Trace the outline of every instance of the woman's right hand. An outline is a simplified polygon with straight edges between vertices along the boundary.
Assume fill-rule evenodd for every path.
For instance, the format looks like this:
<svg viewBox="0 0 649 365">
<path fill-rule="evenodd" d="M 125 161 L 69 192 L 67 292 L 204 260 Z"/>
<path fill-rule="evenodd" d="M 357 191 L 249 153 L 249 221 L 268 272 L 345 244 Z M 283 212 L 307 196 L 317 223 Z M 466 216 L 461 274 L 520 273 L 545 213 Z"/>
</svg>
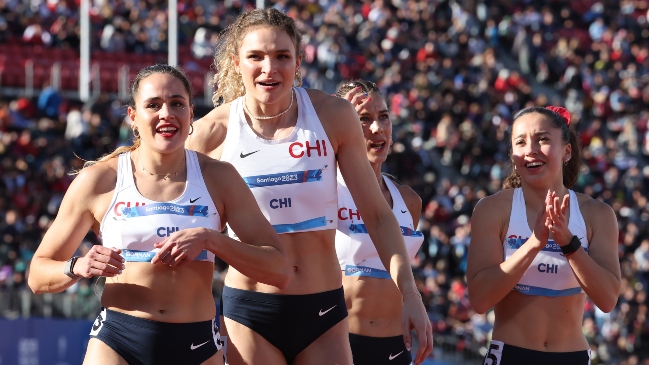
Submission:
<svg viewBox="0 0 649 365">
<path fill-rule="evenodd" d="M 344 96 L 344 99 L 348 100 L 354 107 L 357 112 L 359 112 L 365 108 L 365 107 L 372 99 L 368 94 L 363 92 L 361 87 L 358 86 L 348 91 Z"/>
<path fill-rule="evenodd" d="M 94 245 L 85 256 L 78 259 L 73 268 L 74 274 L 85 278 L 90 278 L 94 276 L 98 276 L 113 277 L 120 274 L 125 267 L 124 263 L 124 259 L 121 255 L 121 249 L 108 248 L 101 245 Z"/>
<path fill-rule="evenodd" d="M 547 207 L 551 201 L 551 193 L 548 189 L 545 200 L 545 207 L 537 216 L 534 227 L 533 232 L 534 237 L 538 240 L 539 248 L 545 247 L 548 241 L 549 237 L 549 227 L 551 220 Z"/>
</svg>

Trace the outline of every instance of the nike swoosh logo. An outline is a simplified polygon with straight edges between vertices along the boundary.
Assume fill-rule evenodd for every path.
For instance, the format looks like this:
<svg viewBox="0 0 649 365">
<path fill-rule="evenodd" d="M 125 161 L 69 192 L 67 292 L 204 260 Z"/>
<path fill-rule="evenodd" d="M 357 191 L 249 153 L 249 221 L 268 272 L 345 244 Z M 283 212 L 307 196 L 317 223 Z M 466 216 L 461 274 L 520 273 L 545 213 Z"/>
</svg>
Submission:
<svg viewBox="0 0 649 365">
<path fill-rule="evenodd" d="M 407 213 L 407 211 L 401 210 L 401 213 Z"/>
<path fill-rule="evenodd" d="M 395 355 L 390 354 L 389 359 L 390 360 L 392 360 L 398 356 L 405 351 L 401 351 L 401 352 Z"/>
<path fill-rule="evenodd" d="M 199 198 L 193 199 L 190 198 L 190 204 L 195 202 L 201 198 L 200 196 Z"/>
<path fill-rule="evenodd" d="M 319 312 L 319 316 L 322 316 L 330 311 L 336 307 L 338 305 L 334 305 L 334 306 L 325 311 L 320 310 Z"/>
<path fill-rule="evenodd" d="M 257 152 L 259 152 L 259 150 L 255 151 L 245 154 L 242 151 L 240 154 L 240 158 L 245 158 Z"/>
<path fill-rule="evenodd" d="M 206 344 L 211 341 L 209 341 L 209 340 L 201 344 L 194 346 L 193 342 L 190 347 L 191 350 L 194 350 Z"/>
</svg>

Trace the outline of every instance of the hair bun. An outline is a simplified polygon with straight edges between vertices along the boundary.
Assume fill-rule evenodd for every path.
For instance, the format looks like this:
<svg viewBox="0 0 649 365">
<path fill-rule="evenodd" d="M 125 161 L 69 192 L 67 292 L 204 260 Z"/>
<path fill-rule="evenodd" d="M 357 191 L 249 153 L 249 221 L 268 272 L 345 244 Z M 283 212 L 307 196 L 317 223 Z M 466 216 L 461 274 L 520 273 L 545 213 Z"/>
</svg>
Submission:
<svg viewBox="0 0 649 365">
<path fill-rule="evenodd" d="M 545 108 L 551 110 L 561 116 L 565 121 L 568 126 L 570 125 L 571 118 L 569 110 L 568 112 L 564 107 L 548 106 Z"/>
</svg>

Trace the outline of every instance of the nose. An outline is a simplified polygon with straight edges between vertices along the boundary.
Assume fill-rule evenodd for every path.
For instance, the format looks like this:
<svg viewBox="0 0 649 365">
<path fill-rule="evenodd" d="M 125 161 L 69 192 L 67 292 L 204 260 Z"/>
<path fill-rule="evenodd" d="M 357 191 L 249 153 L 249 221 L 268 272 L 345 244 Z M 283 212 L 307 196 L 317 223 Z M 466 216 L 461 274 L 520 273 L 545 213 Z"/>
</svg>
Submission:
<svg viewBox="0 0 649 365">
<path fill-rule="evenodd" d="M 267 57 L 263 60 L 262 65 L 262 72 L 268 75 L 274 73 L 275 69 L 276 69 L 274 60 L 270 57 Z"/>
<path fill-rule="evenodd" d="M 167 103 L 163 103 L 160 108 L 158 112 L 158 115 L 160 119 L 169 117 L 170 113 L 170 109 Z"/>
<path fill-rule="evenodd" d="M 375 134 L 383 131 L 383 128 L 382 128 L 377 120 L 375 120 L 371 123 L 370 127 L 370 131 Z"/>
</svg>

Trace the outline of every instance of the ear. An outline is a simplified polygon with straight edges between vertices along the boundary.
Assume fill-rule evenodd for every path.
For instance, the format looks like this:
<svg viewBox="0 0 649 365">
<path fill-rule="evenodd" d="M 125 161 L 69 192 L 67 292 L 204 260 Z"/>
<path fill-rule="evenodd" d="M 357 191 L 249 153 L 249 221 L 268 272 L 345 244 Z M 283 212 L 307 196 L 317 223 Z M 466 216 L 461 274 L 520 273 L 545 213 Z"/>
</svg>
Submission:
<svg viewBox="0 0 649 365">
<path fill-rule="evenodd" d="M 135 119 L 136 113 L 135 109 L 129 106 L 127 109 L 127 114 L 131 120 L 131 125 L 132 127 L 135 123 Z"/>
<path fill-rule="evenodd" d="M 240 59 L 238 55 L 234 54 L 231 55 L 235 70 L 239 75 L 241 73 L 240 68 Z"/>
<path fill-rule="evenodd" d="M 300 54 L 296 57 L 296 69 L 299 69 L 300 68 L 303 56 L 304 55 Z"/>
<path fill-rule="evenodd" d="M 190 124 L 193 124 L 194 112 L 194 107 L 192 104 L 190 107 Z"/>
<path fill-rule="evenodd" d="M 571 157 L 572 146 L 569 142 L 566 146 L 564 157 L 563 161 L 569 160 Z"/>
</svg>

